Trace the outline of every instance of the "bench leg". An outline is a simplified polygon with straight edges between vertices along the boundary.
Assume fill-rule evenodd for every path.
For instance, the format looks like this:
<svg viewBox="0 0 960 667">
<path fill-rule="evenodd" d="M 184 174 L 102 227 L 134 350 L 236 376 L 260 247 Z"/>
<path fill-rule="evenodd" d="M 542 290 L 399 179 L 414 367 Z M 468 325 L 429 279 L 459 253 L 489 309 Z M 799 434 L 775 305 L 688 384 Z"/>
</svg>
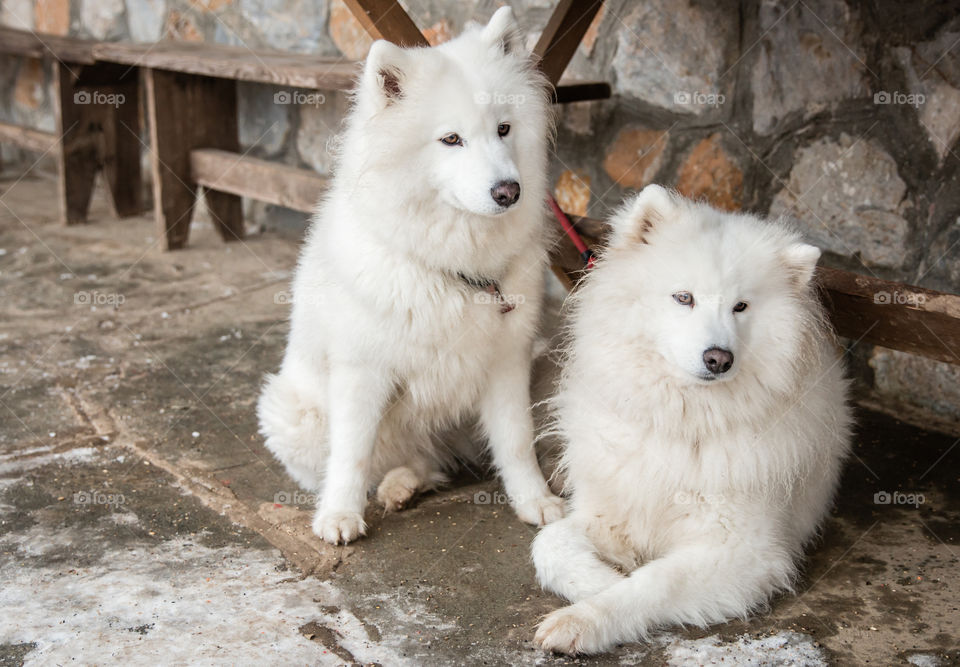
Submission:
<svg viewBox="0 0 960 667">
<path fill-rule="evenodd" d="M 109 90 L 116 95 L 119 104 L 103 106 L 101 118 L 103 137 L 101 163 L 105 179 L 111 194 L 116 215 L 122 218 L 140 214 L 144 211 L 141 166 L 140 116 L 139 111 L 139 72 L 132 68 L 123 79 L 112 85 Z"/>
<path fill-rule="evenodd" d="M 55 68 L 55 88 L 58 98 L 57 133 L 60 138 L 55 150 L 57 159 L 59 196 L 62 223 L 69 225 L 81 223 L 86 220 L 96 175 L 100 163 L 98 145 L 100 138 L 95 105 L 82 103 L 84 98 L 75 96 L 79 93 L 74 74 L 76 67 L 72 70 L 62 62 L 57 62 Z"/>
<path fill-rule="evenodd" d="M 190 151 L 196 148 L 213 148 L 239 152 L 237 118 L 236 81 L 159 70 L 147 69 L 146 74 L 147 108 L 151 133 L 151 157 L 154 203 L 157 228 L 169 251 L 186 246 L 198 187 L 190 174 Z M 208 208 L 224 240 L 242 239 L 243 235 L 241 197 L 218 192 L 207 192 Z"/>
<path fill-rule="evenodd" d="M 220 234 L 224 241 L 241 240 L 244 236 L 242 205 L 241 197 L 227 193 L 206 189 L 205 196 L 208 210 Z"/>
<path fill-rule="evenodd" d="M 56 147 L 62 219 L 67 224 L 77 224 L 86 220 L 97 171 L 102 169 L 113 200 L 114 210 L 119 218 L 143 212 L 139 130 L 139 99 L 138 72 L 134 69 L 103 65 L 71 66 L 58 62 L 55 69 L 55 86 L 58 98 L 58 133 L 61 138 Z"/>
</svg>

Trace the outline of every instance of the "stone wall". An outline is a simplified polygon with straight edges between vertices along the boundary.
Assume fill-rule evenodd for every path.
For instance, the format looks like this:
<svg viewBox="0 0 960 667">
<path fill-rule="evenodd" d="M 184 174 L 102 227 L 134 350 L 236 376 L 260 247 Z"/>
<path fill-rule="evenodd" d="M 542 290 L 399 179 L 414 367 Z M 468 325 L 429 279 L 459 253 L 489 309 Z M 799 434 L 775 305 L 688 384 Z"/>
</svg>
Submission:
<svg viewBox="0 0 960 667">
<path fill-rule="evenodd" d="M 838 0 L 681 2 L 611 0 L 593 23 L 568 71 L 573 77 L 610 80 L 616 93 L 610 101 L 573 104 L 559 110 L 557 147 L 552 165 L 557 197 L 571 211 L 603 218 L 629 191 L 657 181 L 725 208 L 791 216 L 826 253 L 825 262 L 841 268 L 960 293 L 960 9 L 947 3 L 915 5 L 887 0 L 855 3 Z M 217 42 L 362 59 L 371 41 L 339 0 L 0 0 L 0 23 L 59 34 L 141 41 L 168 39 Z M 348 104 L 343 93 L 328 92 L 303 105 L 277 103 L 276 90 L 263 85 L 240 85 L 241 139 L 254 155 L 329 172 L 328 145 Z M 862 345 L 851 345 L 851 369 L 861 386 L 890 401 L 924 407 L 953 419 L 960 415 L 960 367 Z M 51 129 L 49 72 L 37 64 L 0 57 L 0 117 Z M 435 44 L 455 35 L 469 19 L 484 20 L 502 2 L 420 0 L 402 3 Z M 549 0 L 513 0 L 532 47 L 554 4 Z M 245 202 L 250 219 L 267 226 L 301 229 L 304 216 L 254 202 Z M 16 151 L 4 146 L 5 158 L 17 157 Z"/>
</svg>

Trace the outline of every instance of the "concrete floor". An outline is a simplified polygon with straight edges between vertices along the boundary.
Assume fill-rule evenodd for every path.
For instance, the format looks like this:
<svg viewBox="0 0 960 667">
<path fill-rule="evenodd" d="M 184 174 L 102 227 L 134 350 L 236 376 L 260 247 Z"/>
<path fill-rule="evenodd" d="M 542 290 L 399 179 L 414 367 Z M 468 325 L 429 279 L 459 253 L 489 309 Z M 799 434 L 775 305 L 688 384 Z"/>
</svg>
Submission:
<svg viewBox="0 0 960 667">
<path fill-rule="evenodd" d="M 647 644 L 629 645 L 599 659 L 571 660 L 546 655 L 530 644 L 537 618 L 561 603 L 536 587 L 527 551 L 535 530 L 518 522 L 504 504 L 475 502 L 498 488 L 488 476 L 467 471 L 453 488 L 424 497 L 410 511 L 386 516 L 371 505 L 369 537 L 342 549 L 321 544 L 309 531 L 310 503 L 270 457 L 257 434 L 253 409 L 262 373 L 278 367 L 286 329 L 283 293 L 296 256 L 296 242 L 267 234 L 224 246 L 208 225 L 196 223 L 189 250 L 163 254 L 148 217 L 116 221 L 98 194 L 89 225 L 65 229 L 56 223 L 55 182 L 48 176 L 6 173 L 0 181 L 0 613 L 0 664 L 127 663 L 203 663 L 558 664 L 946 665 L 960 663 L 958 436 L 924 431 L 878 411 L 859 410 L 860 434 L 824 538 L 808 559 L 798 595 L 778 597 L 767 614 L 702 630 L 668 630 Z M 874 495 L 881 491 L 923 495 L 921 504 L 876 504 Z"/>
</svg>

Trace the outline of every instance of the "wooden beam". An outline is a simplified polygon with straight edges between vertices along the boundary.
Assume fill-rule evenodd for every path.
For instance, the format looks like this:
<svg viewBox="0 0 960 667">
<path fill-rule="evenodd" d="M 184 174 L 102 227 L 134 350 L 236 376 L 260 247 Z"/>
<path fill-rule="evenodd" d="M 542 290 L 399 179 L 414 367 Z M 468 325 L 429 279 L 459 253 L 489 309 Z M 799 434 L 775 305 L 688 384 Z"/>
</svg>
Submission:
<svg viewBox="0 0 960 667">
<path fill-rule="evenodd" d="M 553 102 L 559 104 L 602 99 L 609 99 L 611 95 L 611 88 L 608 82 L 588 82 L 562 83 L 553 89 Z"/>
<path fill-rule="evenodd" d="M 237 153 L 214 149 L 195 149 L 190 153 L 191 174 L 194 181 L 208 189 L 253 198 L 307 213 L 313 212 L 327 184 L 327 179 L 312 171 L 241 155 Z"/>
<path fill-rule="evenodd" d="M 428 41 L 396 0 L 344 0 L 344 3 L 358 20 L 369 35 L 375 39 L 384 39 L 404 47 L 422 47 L 429 46 Z"/>
<path fill-rule="evenodd" d="M 924 356 L 948 363 L 960 364 L 960 295 L 950 294 L 825 267 L 818 267 L 817 278 L 825 293 L 824 302 L 838 333 L 842 336 Z"/>
<path fill-rule="evenodd" d="M 357 63 L 337 58 L 323 57 L 266 50 L 252 51 L 246 48 L 212 44 L 168 41 L 146 44 L 116 43 L 101 43 L 93 50 L 96 57 L 103 61 L 212 77 L 256 82 L 274 85 L 326 90 L 343 90 L 351 88 L 358 71 Z"/>
<path fill-rule="evenodd" d="M 36 58 L 44 58 L 51 57 L 66 63 L 75 64 L 93 64 L 95 60 L 92 53 L 95 41 L 20 30 L 12 28 L 0 27 L 0 53 Z"/>
<path fill-rule="evenodd" d="M 539 66 L 553 86 L 558 83 L 569 62 L 573 57 L 583 37 L 602 5 L 602 0 L 560 0 L 534 49 L 534 54 L 539 60 Z"/>
<path fill-rule="evenodd" d="M 825 306 L 837 333 L 844 337 L 916 354 L 949 363 L 960 364 L 960 295 L 945 293 L 826 267 L 818 267 L 816 276 Z M 583 263 L 571 242 L 565 238 L 554 245 L 551 255 L 563 283 L 569 286 L 582 276 Z M 608 229 L 606 223 L 600 220 L 570 216 L 575 226 L 588 246 L 599 246 Z"/>
<path fill-rule="evenodd" d="M 12 124 L 0 122 L 0 143 L 11 143 L 25 150 L 41 153 L 50 152 L 58 142 L 55 134 Z"/>
</svg>

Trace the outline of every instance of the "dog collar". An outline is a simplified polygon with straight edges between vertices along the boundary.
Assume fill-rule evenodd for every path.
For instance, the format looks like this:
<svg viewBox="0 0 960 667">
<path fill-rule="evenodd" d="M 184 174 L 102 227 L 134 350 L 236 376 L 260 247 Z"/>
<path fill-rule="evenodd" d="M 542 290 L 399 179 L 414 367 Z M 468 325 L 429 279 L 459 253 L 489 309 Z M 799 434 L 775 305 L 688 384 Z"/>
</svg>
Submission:
<svg viewBox="0 0 960 667">
<path fill-rule="evenodd" d="M 459 271 L 457 275 L 460 280 L 470 287 L 490 295 L 492 302 L 499 305 L 501 314 L 506 314 L 514 309 L 515 305 L 507 301 L 501 292 L 499 282 L 493 279 L 479 276 L 469 276 Z"/>
</svg>

